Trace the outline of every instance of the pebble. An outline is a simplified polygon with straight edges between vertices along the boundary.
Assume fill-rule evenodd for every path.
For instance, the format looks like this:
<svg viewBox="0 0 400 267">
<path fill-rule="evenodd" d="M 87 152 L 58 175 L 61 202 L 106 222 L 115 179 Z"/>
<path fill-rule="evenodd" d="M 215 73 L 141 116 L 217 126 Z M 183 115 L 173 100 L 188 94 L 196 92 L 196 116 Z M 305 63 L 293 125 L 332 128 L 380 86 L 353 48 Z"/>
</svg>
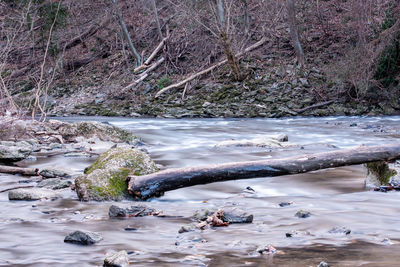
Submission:
<svg viewBox="0 0 400 267">
<path fill-rule="evenodd" d="M 311 213 L 308 211 L 301 210 L 299 211 L 295 214 L 296 217 L 301 218 L 307 218 L 311 216 Z"/>
</svg>

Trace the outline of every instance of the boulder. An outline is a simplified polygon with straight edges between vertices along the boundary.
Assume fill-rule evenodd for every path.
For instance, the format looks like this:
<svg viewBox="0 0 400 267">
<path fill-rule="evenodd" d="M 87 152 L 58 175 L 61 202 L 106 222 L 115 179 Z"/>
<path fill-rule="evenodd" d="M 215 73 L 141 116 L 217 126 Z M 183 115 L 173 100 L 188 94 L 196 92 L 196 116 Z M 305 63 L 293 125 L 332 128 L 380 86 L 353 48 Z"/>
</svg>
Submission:
<svg viewBox="0 0 400 267">
<path fill-rule="evenodd" d="M 0 162 L 14 162 L 22 160 L 26 158 L 32 153 L 33 147 L 31 144 L 25 141 L 14 142 L 6 141 L 1 141 L 0 144 Z"/>
<path fill-rule="evenodd" d="M 67 177 L 71 176 L 67 173 L 63 171 L 54 169 L 43 169 L 38 173 L 42 176 L 46 178 L 66 177 Z"/>
<path fill-rule="evenodd" d="M 78 230 L 69 234 L 65 237 L 64 242 L 69 243 L 84 245 L 91 245 L 101 241 L 103 238 L 97 233 L 86 231 L 82 231 Z"/>
<path fill-rule="evenodd" d="M 104 267 L 122 267 L 129 266 L 129 260 L 127 252 L 124 250 L 111 254 L 106 257 L 104 261 Z"/>
<path fill-rule="evenodd" d="M 43 187 L 55 190 L 66 188 L 71 187 L 69 186 L 73 183 L 70 181 L 66 180 L 62 180 L 58 178 L 50 178 L 52 179 L 47 179 L 40 182 L 39 182 L 37 186 L 39 187 Z"/>
<path fill-rule="evenodd" d="M 137 217 L 142 217 L 146 216 L 155 215 L 159 213 L 155 210 L 142 205 L 136 206 L 132 206 L 129 208 L 122 208 L 115 205 L 111 205 L 109 209 L 109 217 L 112 218 L 116 218 Z"/>
<path fill-rule="evenodd" d="M 52 190 L 41 188 L 19 188 L 21 189 L 17 189 L 9 191 L 8 196 L 9 200 L 31 200 L 50 199 L 55 199 L 59 197 L 57 193 Z"/>
<path fill-rule="evenodd" d="M 91 138 L 96 137 L 103 141 L 109 141 L 119 143 L 127 142 L 131 144 L 136 144 L 140 139 L 128 131 L 124 130 L 108 124 L 97 122 L 76 122 L 74 123 L 61 125 L 58 129 L 58 131 L 66 141 L 71 142 L 75 141 L 76 138 L 79 137 Z"/>
<path fill-rule="evenodd" d="M 79 199 L 84 201 L 93 200 L 99 201 L 108 200 L 119 200 L 128 197 L 127 191 L 128 185 L 127 177 L 131 174 L 138 176 L 152 173 L 158 170 L 155 164 L 147 154 L 139 150 L 128 147 L 117 147 L 111 149 L 99 157 L 92 165 L 85 169 L 85 175 L 77 178 L 75 181 L 76 191 Z"/>
</svg>

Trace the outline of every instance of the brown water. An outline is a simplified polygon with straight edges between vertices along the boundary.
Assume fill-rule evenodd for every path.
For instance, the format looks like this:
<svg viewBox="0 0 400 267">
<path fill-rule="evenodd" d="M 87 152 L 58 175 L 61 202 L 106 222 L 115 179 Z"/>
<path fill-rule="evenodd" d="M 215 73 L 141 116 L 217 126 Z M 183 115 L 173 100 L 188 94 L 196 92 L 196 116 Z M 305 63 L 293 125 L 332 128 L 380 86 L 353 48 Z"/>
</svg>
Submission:
<svg viewBox="0 0 400 267">
<path fill-rule="evenodd" d="M 7 193 L 0 193 L 0 266 L 101 266 L 106 253 L 124 249 L 131 252 L 129 261 L 136 266 L 317 266 L 320 261 L 325 260 L 333 266 L 399 266 L 400 258 L 400 192 L 383 193 L 364 190 L 365 171 L 361 165 L 288 176 L 231 181 L 191 187 L 168 192 L 161 198 L 145 203 L 173 217 L 160 218 L 156 217 L 133 218 L 126 220 L 108 219 L 108 207 L 114 203 L 79 202 L 74 192 L 69 190 L 62 191 L 63 198 L 53 201 L 17 202 L 8 200 Z M 309 153 L 334 149 L 329 144 L 342 148 L 360 145 L 374 145 L 399 142 L 400 132 L 400 117 L 360 118 L 338 118 L 321 119 L 305 118 L 294 119 L 204 120 L 179 120 L 96 118 L 131 130 L 143 138 L 153 159 L 167 167 L 178 167 L 286 156 L 301 153 Z M 235 224 L 225 227 L 178 234 L 179 227 L 192 221 L 188 218 L 197 210 L 203 208 L 232 207 L 240 208 L 254 215 L 253 224 Z M 304 149 L 298 147 L 281 150 L 239 147 L 221 148 L 214 147 L 218 142 L 231 139 L 249 139 L 277 133 L 287 133 L 291 142 L 302 145 Z M 30 166 L 67 168 L 76 173 L 82 172 L 94 159 L 70 158 L 56 156 L 24 164 Z M 95 245 L 86 247 L 63 243 L 64 237 L 77 228 L 101 233 L 105 240 Z M 17 182 L 26 178 L 9 175 L 0 175 L 0 190 L 14 186 Z M 271 244 L 283 252 L 274 256 L 260 255 L 254 252 L 258 246 Z M 300 209 L 311 211 L 312 216 L 303 220 L 293 216 Z M 350 235 L 328 232 L 334 227 L 345 227 L 351 230 Z M 280 207 L 278 203 L 292 201 L 292 206 Z M 248 185 L 255 190 L 254 194 L 243 191 Z M 138 229 L 130 232 L 123 230 L 129 225 Z M 117 204 L 121 206 L 130 206 L 131 202 L 126 201 Z M 297 231 L 293 237 L 287 238 L 285 233 Z M 88 118 L 65 118 L 65 120 L 83 120 Z"/>
</svg>

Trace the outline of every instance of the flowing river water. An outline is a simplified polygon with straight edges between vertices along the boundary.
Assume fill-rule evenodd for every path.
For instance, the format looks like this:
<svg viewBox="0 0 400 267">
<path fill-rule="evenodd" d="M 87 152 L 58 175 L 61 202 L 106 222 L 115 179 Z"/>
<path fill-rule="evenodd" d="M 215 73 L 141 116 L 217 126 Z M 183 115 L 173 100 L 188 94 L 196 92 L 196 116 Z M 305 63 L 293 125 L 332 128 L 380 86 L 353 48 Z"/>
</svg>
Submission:
<svg viewBox="0 0 400 267">
<path fill-rule="evenodd" d="M 106 254 L 113 251 L 128 250 L 130 261 L 133 266 L 316 266 L 323 260 L 334 266 L 400 266 L 400 192 L 376 192 L 365 189 L 365 169 L 361 166 L 349 166 L 296 175 L 231 181 L 190 187 L 168 192 L 163 196 L 145 203 L 169 216 L 163 218 L 150 216 L 120 220 L 108 218 L 108 210 L 113 202 L 79 202 L 74 191 L 67 189 L 63 191 L 63 198 L 52 201 L 9 201 L 6 193 L 0 193 L 0 266 L 101 266 Z M 375 145 L 400 142 L 400 117 L 379 117 L 369 118 L 349 117 L 270 119 L 156 119 L 88 118 L 61 118 L 66 121 L 83 120 L 99 120 L 130 130 L 142 138 L 152 158 L 166 168 L 180 167 L 281 157 L 303 153 L 311 153 L 362 145 Z M 178 234 L 180 227 L 191 222 L 190 218 L 195 211 L 203 208 L 212 209 L 221 207 L 237 207 L 255 216 L 252 224 L 238 224 Z M 282 149 L 271 149 L 259 147 L 215 147 L 219 142 L 232 139 L 249 139 L 281 133 L 288 134 L 289 142 L 300 145 Z M 75 173 L 79 173 L 95 159 L 87 158 L 66 158 L 61 155 L 24 163 L 25 166 L 63 168 Z M 100 233 L 104 238 L 101 242 L 91 246 L 82 246 L 64 243 L 64 236 L 78 228 Z M 17 181 L 27 179 L 19 176 L 0 174 L 0 189 L 13 186 Z M 258 255 L 256 247 L 272 245 L 282 252 L 274 255 Z M 303 219 L 294 216 L 299 209 L 311 212 L 311 217 Z M 125 207 L 138 203 L 123 201 L 115 204 Z M 352 230 L 349 234 L 340 231 L 331 231 L 336 227 Z M 293 202 L 291 206 L 279 207 L 280 202 Z M 132 226 L 136 231 L 123 230 Z M 292 233 L 293 237 L 286 237 L 286 233 Z M 254 191 L 244 189 L 251 187 Z"/>
</svg>

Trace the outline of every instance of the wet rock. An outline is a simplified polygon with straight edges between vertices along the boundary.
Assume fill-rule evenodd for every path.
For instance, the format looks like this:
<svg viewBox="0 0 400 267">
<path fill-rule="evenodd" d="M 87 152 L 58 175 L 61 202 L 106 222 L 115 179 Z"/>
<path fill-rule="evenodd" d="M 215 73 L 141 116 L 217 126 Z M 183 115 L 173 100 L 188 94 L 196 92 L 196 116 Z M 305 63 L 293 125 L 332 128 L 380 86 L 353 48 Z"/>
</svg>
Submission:
<svg viewBox="0 0 400 267">
<path fill-rule="evenodd" d="M 256 253 L 257 252 L 261 254 L 266 254 L 268 255 L 277 253 L 279 251 L 276 248 L 271 245 L 266 245 L 268 246 L 261 246 L 256 249 Z"/>
<path fill-rule="evenodd" d="M 104 261 L 104 267 L 122 267 L 129 266 L 129 262 L 128 253 L 124 250 L 114 253 L 106 257 Z"/>
<path fill-rule="evenodd" d="M 284 207 L 289 206 L 293 204 L 293 202 L 283 202 L 279 203 L 280 208 L 281 207 Z"/>
<path fill-rule="evenodd" d="M 109 217 L 112 218 L 116 218 L 137 217 L 141 217 L 153 215 L 157 215 L 160 213 L 159 212 L 151 208 L 149 208 L 145 206 L 132 206 L 129 208 L 122 208 L 115 205 L 111 205 L 109 209 Z"/>
<path fill-rule="evenodd" d="M 137 228 L 136 227 L 128 226 L 123 229 L 126 231 L 137 231 Z"/>
<path fill-rule="evenodd" d="M 308 211 L 301 210 L 297 212 L 296 212 L 295 216 L 299 218 L 307 218 L 311 216 L 311 213 Z"/>
<path fill-rule="evenodd" d="M 246 212 L 237 208 L 224 208 L 220 210 L 224 211 L 223 212 L 222 220 L 223 222 L 232 223 L 252 223 L 253 219 L 253 215 Z M 205 221 L 208 217 L 213 215 L 216 211 L 217 210 L 213 210 L 201 209 L 203 210 L 196 211 L 196 212 L 193 216 L 193 218 L 200 222 L 201 221 Z"/>
<path fill-rule="evenodd" d="M 73 142 L 76 137 L 82 136 L 88 138 L 96 137 L 103 141 L 109 141 L 113 142 L 118 143 L 128 142 L 134 145 L 139 139 L 131 133 L 125 130 L 118 128 L 114 126 L 102 123 L 96 122 L 77 122 L 75 123 L 62 125 L 58 129 L 59 132 L 66 141 Z"/>
<path fill-rule="evenodd" d="M 267 136 L 251 139 L 233 140 L 229 140 L 223 141 L 217 144 L 216 147 L 227 147 L 231 146 L 244 147 L 261 147 L 278 148 L 291 146 L 291 145 L 287 143 L 282 143 L 288 141 L 288 139 L 287 135 L 283 134 L 282 135 L 274 136 Z"/>
<path fill-rule="evenodd" d="M 67 180 L 62 180 L 58 178 L 52 178 L 41 181 L 37 186 L 39 187 L 43 187 L 55 190 L 66 188 L 70 187 L 72 184 L 72 182 Z"/>
<path fill-rule="evenodd" d="M 397 179 L 399 169 L 396 170 L 396 166 L 394 165 L 390 165 L 386 162 L 382 161 L 379 161 L 375 162 L 371 162 L 363 165 L 366 167 L 367 173 L 366 181 L 365 182 L 366 188 L 375 188 L 387 184 L 393 180 Z"/>
<path fill-rule="evenodd" d="M 64 242 L 69 243 L 84 245 L 91 245 L 101 241 L 103 238 L 97 233 L 86 231 L 82 231 L 78 230 L 69 234 L 65 237 Z"/>
<path fill-rule="evenodd" d="M 46 178 L 66 177 L 69 177 L 69 174 L 63 171 L 54 169 L 44 169 L 39 172 L 40 175 Z"/>
<path fill-rule="evenodd" d="M 128 190 L 128 183 L 127 179 L 128 175 L 143 175 L 152 173 L 158 170 L 155 164 L 148 155 L 139 150 L 128 147 L 117 147 L 109 150 L 103 154 L 89 167 L 85 169 L 85 175 L 77 178 L 75 181 L 76 191 L 79 199 L 84 201 L 93 200 L 99 201 L 108 200 L 119 200 L 125 198 L 129 198 Z"/>
<path fill-rule="evenodd" d="M 21 189 L 17 189 L 9 191 L 8 196 L 9 200 L 31 200 L 50 199 L 55 199 L 59 197 L 57 193 L 52 190 L 41 188 L 19 188 Z"/>
<path fill-rule="evenodd" d="M 381 242 L 381 244 L 389 246 L 393 244 L 393 242 L 388 238 L 384 238 Z"/>
<path fill-rule="evenodd" d="M 318 267 L 330 267 L 330 265 L 324 261 L 323 261 L 319 263 Z"/>
<path fill-rule="evenodd" d="M 342 234 L 349 235 L 351 232 L 351 230 L 345 227 L 336 227 L 332 228 L 332 229 L 328 231 L 328 233 L 335 234 Z"/>
<path fill-rule="evenodd" d="M 1 141 L 0 144 L 0 162 L 14 162 L 22 160 L 26 158 L 32 153 L 33 147 L 32 145 L 25 141 L 15 142 Z"/>
<path fill-rule="evenodd" d="M 196 230 L 197 228 L 195 223 L 190 223 L 192 224 L 188 224 L 181 227 L 178 231 L 178 233 L 182 233 L 189 232 Z"/>
</svg>

